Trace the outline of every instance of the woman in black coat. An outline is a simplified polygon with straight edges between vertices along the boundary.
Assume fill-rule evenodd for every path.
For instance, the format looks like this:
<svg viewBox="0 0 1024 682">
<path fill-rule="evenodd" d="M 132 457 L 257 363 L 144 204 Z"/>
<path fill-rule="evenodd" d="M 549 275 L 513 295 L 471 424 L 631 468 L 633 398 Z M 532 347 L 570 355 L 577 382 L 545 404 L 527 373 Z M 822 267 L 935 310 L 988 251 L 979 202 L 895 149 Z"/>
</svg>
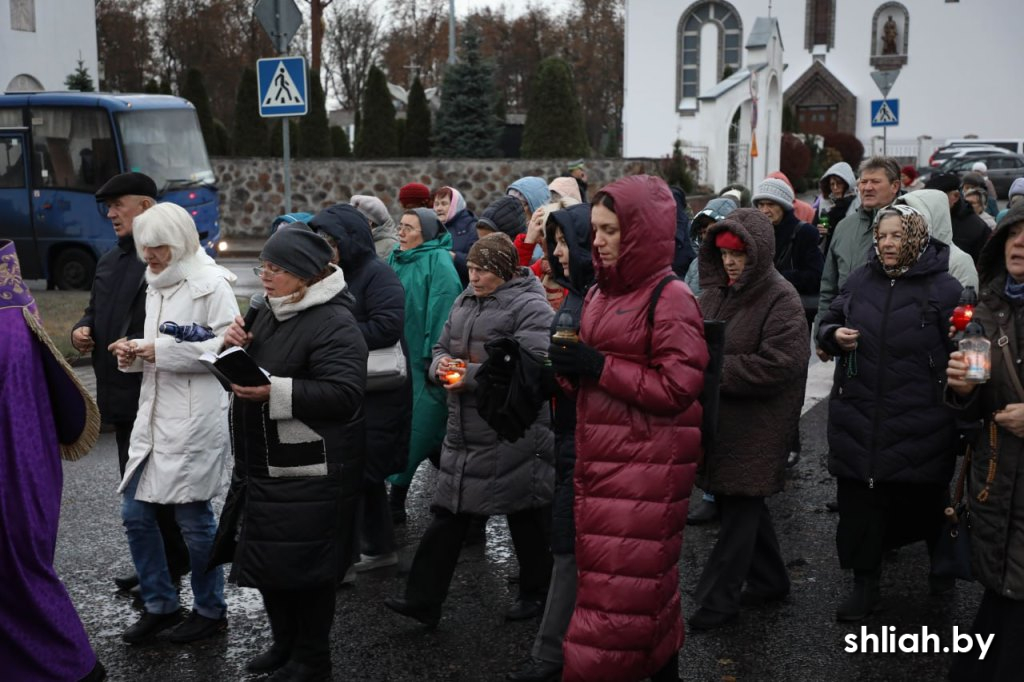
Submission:
<svg viewBox="0 0 1024 682">
<path fill-rule="evenodd" d="M 947 341 L 948 319 L 960 296 L 961 284 L 948 273 L 949 246 L 929 238 L 925 217 L 911 207 L 899 205 L 878 211 L 874 224 L 875 252 L 864 266 L 852 273 L 820 322 L 817 341 L 820 347 L 839 359 L 829 406 L 829 470 L 838 480 L 839 525 L 837 531 L 837 547 L 841 568 L 854 570 L 854 590 L 838 607 L 835 617 L 842 621 L 861 620 L 878 607 L 882 555 L 886 550 L 926 538 L 931 548 L 942 524 L 958 441 L 952 411 L 943 401 L 945 370 L 950 349 Z M 945 579 L 928 576 L 932 593 L 946 592 L 954 586 Z"/>
<path fill-rule="evenodd" d="M 545 611 L 528 661 L 506 678 L 515 681 L 542 680 L 558 675 L 562 668 L 562 642 L 575 606 L 576 580 L 573 473 L 575 466 L 576 399 L 559 390 L 552 403 L 553 418 L 552 422 L 555 439 L 555 488 L 552 506 L 551 545 L 553 566 Z M 548 217 L 545 234 L 552 278 L 568 292 L 553 320 L 552 334 L 564 325 L 578 330 L 586 294 L 594 282 L 594 270 L 591 255 L 592 233 L 589 204 L 579 204 L 553 212 Z"/>
<path fill-rule="evenodd" d="M 335 609 L 335 586 L 349 565 L 353 552 L 356 507 L 363 478 L 362 467 L 365 434 L 362 414 L 367 358 L 366 344 L 351 311 L 352 301 L 342 271 L 329 263 L 333 253 L 326 241 L 301 224 L 278 230 L 264 245 L 258 272 L 267 297 L 267 308 L 259 311 L 248 334 L 239 316 L 225 334 L 225 346 L 245 345 L 250 357 L 270 375 L 270 385 L 251 387 L 234 386 L 230 416 L 235 471 L 218 529 L 213 563 L 233 562 L 230 579 L 240 585 L 260 589 L 273 633 L 273 647 L 246 664 L 248 672 L 259 673 L 280 669 L 274 680 L 328 680 L 331 672 L 329 637 Z"/>
<path fill-rule="evenodd" d="M 338 204 L 318 213 L 309 225 L 329 242 L 335 250 L 334 262 L 342 268 L 349 291 L 356 299 L 352 310 L 369 351 L 386 348 L 401 340 L 408 367 L 408 355 L 403 338 L 405 307 L 404 289 L 394 270 L 376 255 L 372 232 L 365 217 L 350 204 Z M 364 401 L 367 442 L 373 445 L 364 465 L 364 478 L 358 524 L 361 559 L 354 567 L 357 572 L 396 565 L 397 558 L 392 521 L 384 478 L 405 469 L 407 463 L 412 409 L 412 382 L 408 379 L 396 389 L 367 392 Z"/>
</svg>

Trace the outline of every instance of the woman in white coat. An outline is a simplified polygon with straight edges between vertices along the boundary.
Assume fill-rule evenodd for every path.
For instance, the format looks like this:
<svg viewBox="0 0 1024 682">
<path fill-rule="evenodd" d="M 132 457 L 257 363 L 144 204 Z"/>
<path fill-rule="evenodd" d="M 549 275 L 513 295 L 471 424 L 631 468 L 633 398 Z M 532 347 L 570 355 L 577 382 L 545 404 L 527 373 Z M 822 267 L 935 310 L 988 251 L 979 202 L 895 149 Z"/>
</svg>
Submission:
<svg viewBox="0 0 1024 682">
<path fill-rule="evenodd" d="M 176 205 L 162 202 L 135 219 L 134 234 L 139 257 L 147 263 L 146 315 L 143 338 L 117 341 L 109 347 L 117 356 L 122 370 L 143 372 L 140 405 L 130 441 L 129 458 L 119 490 L 122 494 L 122 515 L 145 609 L 139 620 L 122 634 L 124 642 L 139 643 L 178 623 L 183 619 L 177 591 L 171 581 L 155 514 L 155 505 L 172 505 L 189 551 L 194 602 L 188 619 L 169 635 L 172 642 L 191 642 L 222 631 L 227 623 L 222 569 L 206 570 L 217 524 L 209 501 L 222 490 L 228 442 L 227 421 L 228 394 L 197 360 L 204 351 L 219 351 L 223 334 L 239 311 L 230 283 L 235 275 L 217 265 L 201 250 L 195 225 L 188 212 Z M 215 336 L 204 342 L 180 342 L 157 331 L 162 322 L 194 323 L 210 328 Z"/>
</svg>

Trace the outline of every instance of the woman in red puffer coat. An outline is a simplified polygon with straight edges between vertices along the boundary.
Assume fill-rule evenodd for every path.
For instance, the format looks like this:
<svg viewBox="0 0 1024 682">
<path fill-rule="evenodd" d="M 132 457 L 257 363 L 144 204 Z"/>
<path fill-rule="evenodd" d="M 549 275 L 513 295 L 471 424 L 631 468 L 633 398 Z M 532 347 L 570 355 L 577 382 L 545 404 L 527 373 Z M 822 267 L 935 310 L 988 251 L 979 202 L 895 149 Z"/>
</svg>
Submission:
<svg viewBox="0 0 1024 682">
<path fill-rule="evenodd" d="M 565 639 L 563 681 L 678 680 L 678 652 L 683 642 L 678 567 L 683 530 L 700 447 L 701 406 L 698 401 L 708 358 L 701 313 L 692 294 L 682 281 L 671 281 L 664 286 L 655 309 L 653 329 L 647 318 L 654 289 L 672 272 L 676 207 L 668 186 L 659 178 L 632 175 L 611 184 L 595 196 L 591 217 L 594 234 L 592 253 L 597 283 L 588 294 L 583 310 L 578 342 L 554 341 L 549 354 L 555 371 L 577 391 L 575 495 L 576 551 L 579 579 L 576 606 Z"/>
</svg>

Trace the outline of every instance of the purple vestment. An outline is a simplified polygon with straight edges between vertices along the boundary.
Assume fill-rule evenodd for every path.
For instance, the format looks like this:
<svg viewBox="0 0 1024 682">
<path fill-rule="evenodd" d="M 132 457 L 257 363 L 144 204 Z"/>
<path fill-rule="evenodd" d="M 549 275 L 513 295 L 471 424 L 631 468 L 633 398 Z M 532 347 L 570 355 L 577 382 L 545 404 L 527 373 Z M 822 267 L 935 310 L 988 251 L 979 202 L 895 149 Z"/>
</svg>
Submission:
<svg viewBox="0 0 1024 682">
<path fill-rule="evenodd" d="M 18 681 L 79 680 L 87 676 L 96 664 L 96 656 L 68 594 L 53 568 L 62 490 L 62 466 L 56 427 L 42 357 L 48 352 L 26 323 L 21 305 L 9 295 L 4 296 L 4 281 L 0 281 L 0 679 Z"/>
</svg>

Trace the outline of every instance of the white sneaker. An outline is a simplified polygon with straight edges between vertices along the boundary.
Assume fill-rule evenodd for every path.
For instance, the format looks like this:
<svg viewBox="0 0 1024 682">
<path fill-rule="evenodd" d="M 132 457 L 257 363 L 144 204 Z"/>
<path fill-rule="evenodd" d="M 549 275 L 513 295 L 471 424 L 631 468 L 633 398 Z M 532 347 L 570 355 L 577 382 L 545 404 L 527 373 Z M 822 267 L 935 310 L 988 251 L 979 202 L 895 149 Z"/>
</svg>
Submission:
<svg viewBox="0 0 1024 682">
<path fill-rule="evenodd" d="M 353 569 L 357 572 L 364 572 L 378 569 L 398 565 L 398 557 L 396 551 L 379 555 L 373 555 L 361 554 L 361 560 L 353 565 Z"/>
</svg>

